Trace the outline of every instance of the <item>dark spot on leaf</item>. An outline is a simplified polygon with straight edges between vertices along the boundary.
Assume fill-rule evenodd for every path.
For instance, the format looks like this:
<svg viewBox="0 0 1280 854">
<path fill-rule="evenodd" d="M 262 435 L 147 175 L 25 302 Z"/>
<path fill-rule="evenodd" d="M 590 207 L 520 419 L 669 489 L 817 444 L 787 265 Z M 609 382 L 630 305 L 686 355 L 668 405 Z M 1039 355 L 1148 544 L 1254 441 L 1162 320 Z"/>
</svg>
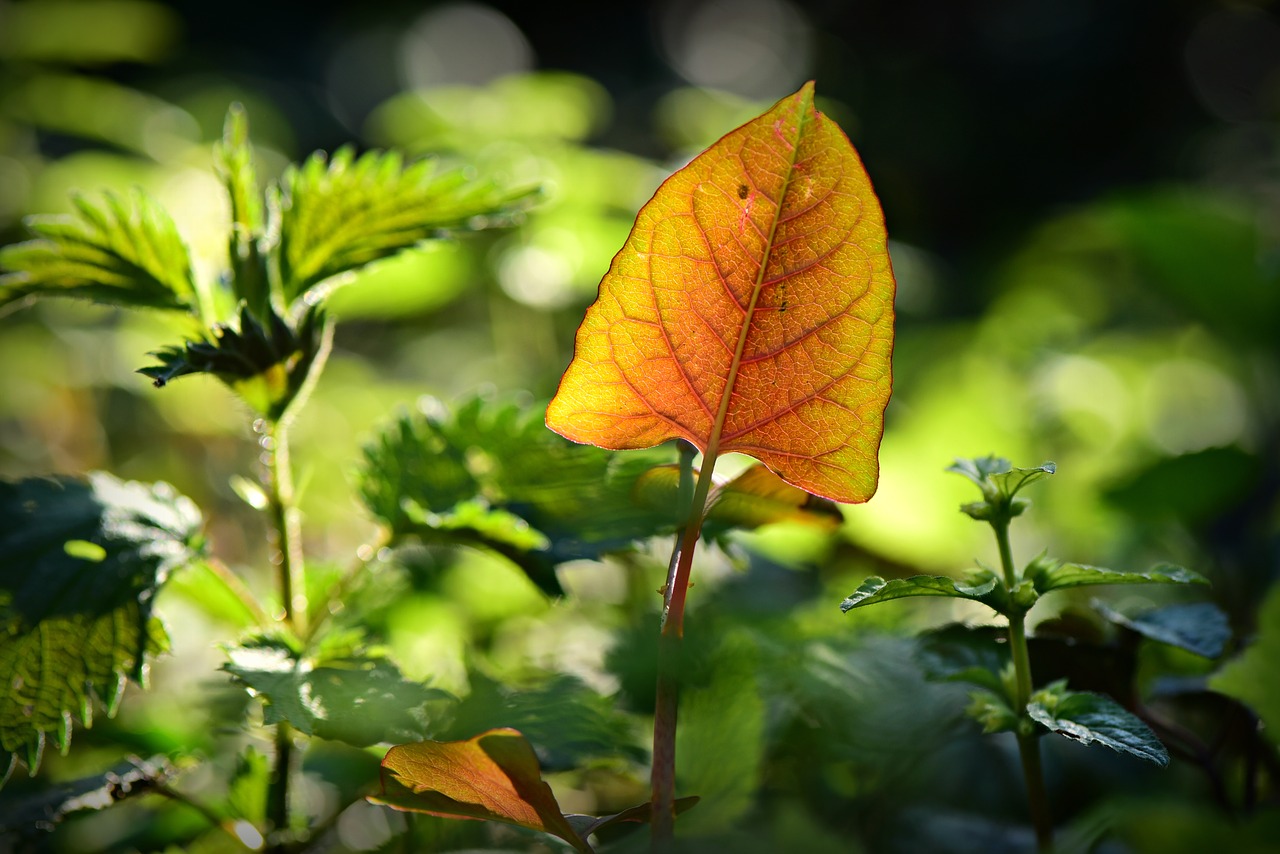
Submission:
<svg viewBox="0 0 1280 854">
<path fill-rule="evenodd" d="M 740 199 L 746 199 L 749 193 L 749 187 L 745 184 L 740 184 L 738 190 L 738 195 Z"/>
</svg>

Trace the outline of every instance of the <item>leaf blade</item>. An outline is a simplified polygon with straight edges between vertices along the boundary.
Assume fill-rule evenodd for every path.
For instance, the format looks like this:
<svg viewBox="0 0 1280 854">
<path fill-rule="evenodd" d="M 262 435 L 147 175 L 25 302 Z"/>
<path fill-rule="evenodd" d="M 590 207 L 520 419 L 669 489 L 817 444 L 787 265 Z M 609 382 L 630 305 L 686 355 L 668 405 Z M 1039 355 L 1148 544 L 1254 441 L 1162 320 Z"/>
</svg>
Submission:
<svg viewBox="0 0 1280 854">
<path fill-rule="evenodd" d="M 1045 696 L 1043 702 L 1034 700 L 1027 705 L 1027 713 L 1036 721 L 1050 730 L 1087 745 L 1096 742 L 1117 751 L 1141 758 L 1163 767 L 1169 763 L 1169 753 L 1146 724 L 1108 697 L 1090 692 L 1075 692 L 1065 691 L 1051 697 Z"/>
<path fill-rule="evenodd" d="M 846 613 L 855 608 L 901 598 L 925 596 L 936 596 L 967 599 L 991 605 L 1001 592 L 998 578 L 990 570 L 974 570 L 963 579 L 957 579 L 947 576 L 932 576 L 920 575 L 907 578 L 886 580 L 878 576 L 873 576 L 865 580 L 858 589 L 841 603 L 841 611 Z"/>
<path fill-rule="evenodd" d="M 857 154 L 839 127 L 813 108 L 811 82 L 761 116 L 729 134 L 668 179 L 644 207 L 577 333 L 574 357 L 547 412 L 547 425 L 568 438 L 617 450 L 649 447 L 670 438 L 686 438 L 705 452 L 738 451 L 752 455 L 794 486 L 835 501 L 860 502 L 873 495 L 878 477 L 877 455 L 890 388 L 894 283 L 879 204 Z"/>
</svg>

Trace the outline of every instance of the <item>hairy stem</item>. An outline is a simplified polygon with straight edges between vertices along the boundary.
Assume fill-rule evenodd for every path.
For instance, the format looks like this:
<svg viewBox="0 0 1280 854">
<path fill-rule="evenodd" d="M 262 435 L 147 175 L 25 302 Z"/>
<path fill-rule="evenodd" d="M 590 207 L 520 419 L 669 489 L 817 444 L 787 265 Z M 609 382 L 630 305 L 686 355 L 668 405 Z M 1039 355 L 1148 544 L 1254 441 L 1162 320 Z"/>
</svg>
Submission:
<svg viewBox="0 0 1280 854">
<path fill-rule="evenodd" d="M 1032 683 L 1028 646 L 1025 628 L 1025 612 L 1016 608 L 1009 615 L 1009 639 L 1015 674 L 1015 710 L 1020 718 L 1017 739 L 1028 799 L 1029 809 L 1037 841 L 1037 851 L 1046 852 L 1052 850 L 1053 840 L 1052 818 L 1045 786 L 1038 739 L 1032 732 L 1023 732 L 1022 723 L 1026 718 L 1026 709 L 1032 693 Z M 1008 519 L 991 523 L 997 539 L 1006 589 L 1012 593 L 1019 581 L 1013 562 L 1008 533 Z"/>
<path fill-rule="evenodd" d="M 293 741 L 291 727 L 284 721 L 277 724 L 275 738 L 275 761 L 267 792 L 267 818 L 270 828 L 269 832 L 273 841 L 268 847 L 268 851 L 277 854 L 287 851 L 289 847 L 289 806 L 291 773 L 293 762 Z"/>
<path fill-rule="evenodd" d="M 652 778 L 652 846 L 654 851 L 664 850 L 674 837 L 675 757 L 680 659 L 682 655 L 684 612 L 693 556 L 701 531 L 717 453 L 713 447 L 705 455 L 690 502 L 686 523 L 677 536 L 677 548 L 664 592 L 664 604 L 660 639 L 656 705 L 655 712 Z M 692 454 L 686 454 L 682 446 L 682 483 L 686 482 L 691 471 Z"/>
<path fill-rule="evenodd" d="M 299 635 L 306 632 L 307 604 L 305 585 L 305 570 L 302 551 L 300 521 L 295 498 L 289 459 L 288 432 L 284 423 L 266 422 L 262 432 L 262 445 L 267 469 L 269 510 L 276 553 L 273 558 L 277 568 L 285 622 Z"/>
</svg>

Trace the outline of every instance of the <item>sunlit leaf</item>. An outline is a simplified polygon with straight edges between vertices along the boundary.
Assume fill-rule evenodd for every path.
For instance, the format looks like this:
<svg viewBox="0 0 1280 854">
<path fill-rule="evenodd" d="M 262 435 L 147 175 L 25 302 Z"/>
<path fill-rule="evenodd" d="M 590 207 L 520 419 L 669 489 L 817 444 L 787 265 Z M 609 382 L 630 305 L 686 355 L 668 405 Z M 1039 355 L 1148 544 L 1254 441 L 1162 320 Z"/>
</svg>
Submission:
<svg viewBox="0 0 1280 854">
<path fill-rule="evenodd" d="M 446 233 L 481 229 L 508 224 L 533 202 L 536 194 L 529 190 L 505 190 L 485 181 L 472 179 L 462 171 L 443 168 L 437 160 L 423 160 L 407 165 L 398 153 L 371 151 L 357 157 L 350 148 L 342 148 L 330 158 L 317 152 L 300 165 L 289 167 L 281 179 L 278 200 L 279 265 L 284 298 L 288 304 L 327 279 Z"/>
<path fill-rule="evenodd" d="M 1042 594 L 1054 590 L 1093 585 L 1148 583 L 1208 584 L 1203 576 L 1179 566 L 1168 564 L 1159 564 L 1146 571 L 1123 571 L 1080 564 L 1062 563 L 1048 559 L 1038 559 L 1027 566 L 1025 577 Z"/>
<path fill-rule="evenodd" d="M 256 317 L 265 319 L 271 310 L 269 281 L 263 243 L 265 224 L 263 214 L 262 192 L 258 185 L 248 133 L 248 121 L 242 106 L 234 104 L 228 109 L 222 139 L 214 150 L 215 165 L 227 191 L 231 209 L 231 227 L 228 250 L 232 282 L 236 297 L 244 300 Z"/>
<path fill-rule="evenodd" d="M 1098 743 L 1117 751 L 1130 754 L 1162 766 L 1168 765 L 1168 752 L 1147 725 L 1141 720 L 1107 697 L 1089 692 L 1074 692 L 1059 689 L 1036 692 L 1026 710 L 1032 719 L 1053 731 L 1084 744 Z"/>
<path fill-rule="evenodd" d="M 915 576 L 903 579 L 886 580 L 876 576 L 866 579 L 859 588 L 841 603 L 842 613 L 855 608 L 906 597 L 935 596 L 966 599 L 981 602 L 999 610 L 1003 601 L 1003 591 L 994 572 L 986 569 L 971 570 L 961 579 L 944 576 Z"/>
<path fill-rule="evenodd" d="M 1177 647 L 1207 658 L 1216 658 L 1221 655 L 1232 634 L 1227 615 L 1215 605 L 1207 602 L 1171 605 L 1147 610 L 1137 614 L 1126 615 L 1116 611 L 1099 602 L 1094 602 L 1094 608 L 1109 621 L 1151 639 Z"/>
<path fill-rule="evenodd" d="M 399 809 L 446 817 L 492 820 L 546 832 L 564 840 L 580 852 L 588 854 L 593 851 L 564 816 L 549 786 L 543 781 L 535 752 L 517 730 L 506 728 L 490 730 L 465 741 L 444 742 L 428 741 L 392 747 L 382 762 L 383 793 L 369 800 Z"/>
<path fill-rule="evenodd" d="M 748 453 L 792 484 L 836 501 L 866 501 L 874 492 L 878 476 L 877 454 L 890 387 L 894 286 L 880 207 L 853 146 L 834 123 L 813 108 L 813 85 L 809 85 L 727 136 L 668 179 L 638 214 L 633 231 L 612 265 L 577 334 L 574 357 L 547 412 L 547 425 L 571 439 L 618 450 L 650 447 L 670 438 L 685 438 L 704 451 Z"/>
<path fill-rule="evenodd" d="M 95 697 L 113 714 L 127 678 L 142 679 L 146 655 L 167 647 L 167 634 L 151 613 L 156 593 L 168 574 L 197 560 L 203 547 L 200 537 L 201 515 L 193 504 L 165 484 L 149 485 L 121 481 L 99 472 L 84 482 L 69 478 L 29 479 L 14 483 L 0 482 L 0 653 L 0 737 L 0 749 L 10 754 L 9 769 L 21 751 L 34 774 L 48 734 L 65 750 L 70 739 L 73 717 L 89 727 Z M 98 553 L 67 547 L 69 541 L 97 545 Z"/>
<path fill-rule="evenodd" d="M 516 562 L 544 591 L 560 593 L 553 567 L 566 561 L 595 557 L 672 528 L 675 523 L 674 507 L 655 512 L 632 499 L 633 485 L 645 470 L 672 457 L 664 450 L 645 455 L 620 455 L 568 442 L 546 429 L 534 408 L 473 398 L 448 411 L 438 401 L 424 400 L 419 415 L 401 417 L 364 450 L 366 462 L 359 485 L 366 506 L 397 534 L 486 546 Z"/>
<path fill-rule="evenodd" d="M 426 724 L 426 706 L 431 702 L 450 699 L 447 693 L 404 679 L 396 665 L 384 658 L 367 655 L 322 658 L 317 661 L 297 657 L 289 646 L 281 641 L 261 640 L 230 649 L 224 669 L 265 701 L 264 720 L 267 724 L 286 722 L 302 733 L 361 746 L 423 736 Z"/>
<path fill-rule="evenodd" d="M 1230 661 L 1210 679 L 1209 685 L 1212 689 L 1247 704 L 1265 724 L 1263 731 L 1272 742 L 1280 744 L 1280 585 L 1273 585 L 1262 604 L 1257 616 L 1258 634 L 1242 655 Z"/>
<path fill-rule="evenodd" d="M 124 197 L 107 192 L 99 204 L 79 195 L 74 198 L 76 215 L 29 217 L 25 223 L 36 239 L 0 249 L 0 267 L 9 271 L 0 277 L 0 302 L 28 294 L 78 297 L 109 305 L 195 311 L 197 298 L 189 253 L 170 216 L 157 204 L 139 191 Z"/>
</svg>

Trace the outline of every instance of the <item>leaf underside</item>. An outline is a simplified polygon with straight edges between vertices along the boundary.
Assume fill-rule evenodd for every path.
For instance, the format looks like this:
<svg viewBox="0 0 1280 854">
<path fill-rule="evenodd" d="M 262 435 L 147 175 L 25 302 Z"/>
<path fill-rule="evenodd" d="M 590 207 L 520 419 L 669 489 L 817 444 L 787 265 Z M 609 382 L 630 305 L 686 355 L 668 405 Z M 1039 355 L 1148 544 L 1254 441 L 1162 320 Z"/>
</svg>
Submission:
<svg viewBox="0 0 1280 854">
<path fill-rule="evenodd" d="M 29 770 L 36 771 L 47 734 L 64 749 L 69 741 L 73 717 L 90 726 L 95 697 L 112 712 L 127 678 L 141 678 L 145 655 L 167 647 L 167 635 L 151 614 L 156 591 L 169 573 L 198 559 L 201 517 L 194 505 L 164 484 L 150 485 L 124 482 L 99 472 L 84 482 L 69 478 L 32 479 L 0 485 L 0 630 L 6 640 L 0 646 L 0 715 L 0 749 L 11 754 L 9 768 L 18 752 L 25 752 Z"/>
<path fill-rule="evenodd" d="M 811 82 L 763 115 L 732 132 L 669 178 L 639 213 L 632 232 L 600 285 L 600 293 L 577 332 L 574 357 L 547 412 L 547 426 L 576 441 L 618 450 L 649 447 L 671 438 L 685 438 L 701 449 L 751 454 L 793 485 L 836 501 L 865 502 L 875 490 L 884 411 L 890 392 L 894 286 L 881 210 L 858 156 L 839 126 L 813 108 Z"/>
</svg>

